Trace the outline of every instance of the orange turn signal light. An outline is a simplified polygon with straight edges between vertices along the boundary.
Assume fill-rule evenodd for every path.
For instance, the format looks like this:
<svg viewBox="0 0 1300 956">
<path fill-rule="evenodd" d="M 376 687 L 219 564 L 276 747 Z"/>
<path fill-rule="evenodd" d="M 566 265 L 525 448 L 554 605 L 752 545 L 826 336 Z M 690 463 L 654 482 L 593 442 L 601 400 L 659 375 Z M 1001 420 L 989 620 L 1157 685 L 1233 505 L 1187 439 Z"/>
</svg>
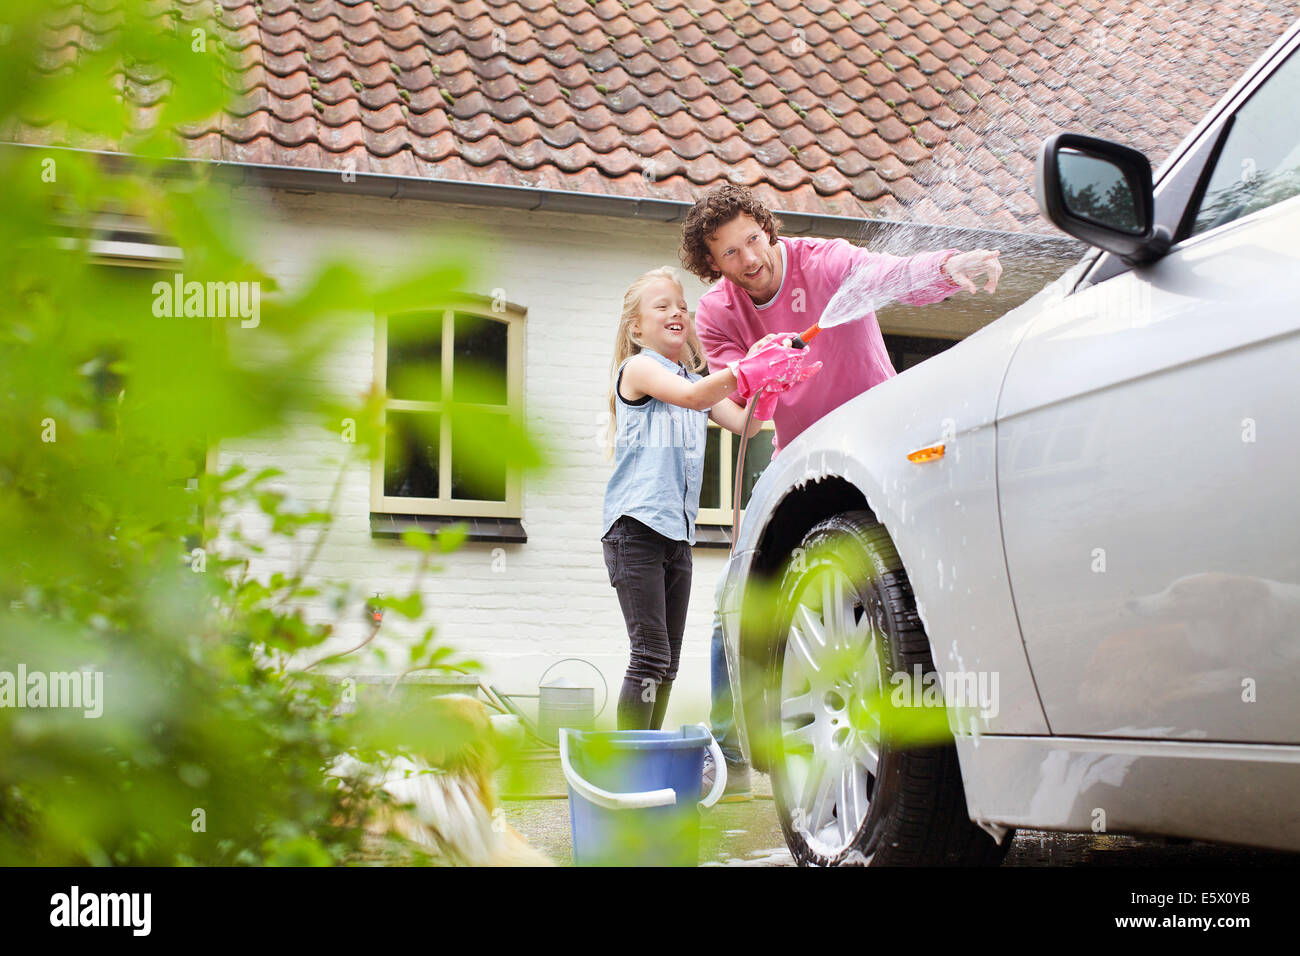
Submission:
<svg viewBox="0 0 1300 956">
<path fill-rule="evenodd" d="M 935 445 L 930 446 L 913 451 L 907 455 L 908 460 L 915 463 L 922 463 L 940 459 L 944 456 L 945 448 L 945 444 L 940 443 Z"/>
</svg>

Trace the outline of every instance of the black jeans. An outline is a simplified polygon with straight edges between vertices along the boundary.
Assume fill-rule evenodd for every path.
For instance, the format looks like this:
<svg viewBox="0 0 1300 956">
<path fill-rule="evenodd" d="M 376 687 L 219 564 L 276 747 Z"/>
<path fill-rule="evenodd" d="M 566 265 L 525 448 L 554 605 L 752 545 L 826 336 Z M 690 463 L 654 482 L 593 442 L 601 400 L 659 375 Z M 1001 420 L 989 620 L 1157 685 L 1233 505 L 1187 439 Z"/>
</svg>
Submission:
<svg viewBox="0 0 1300 956">
<path fill-rule="evenodd" d="M 631 654 L 618 704 L 618 729 L 660 729 L 671 687 L 677 673 L 691 587 L 692 557 L 688 543 L 667 538 L 631 517 L 621 516 L 601 540 L 611 585 L 616 589 L 628 632 Z"/>
</svg>

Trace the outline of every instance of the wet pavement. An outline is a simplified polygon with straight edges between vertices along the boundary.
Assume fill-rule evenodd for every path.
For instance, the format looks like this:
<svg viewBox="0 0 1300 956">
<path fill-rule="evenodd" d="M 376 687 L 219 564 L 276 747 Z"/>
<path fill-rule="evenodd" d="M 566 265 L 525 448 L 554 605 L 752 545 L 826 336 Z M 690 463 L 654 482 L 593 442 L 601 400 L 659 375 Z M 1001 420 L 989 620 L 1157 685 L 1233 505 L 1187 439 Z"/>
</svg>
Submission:
<svg viewBox="0 0 1300 956">
<path fill-rule="evenodd" d="M 1300 866 L 1300 855 L 1180 840 L 1099 834 L 1066 834 L 1038 831 L 1020 831 L 1008 853 L 1004 866 L 1173 866 L 1177 867 L 1228 866 Z M 794 862 L 785 845 L 771 796 L 769 777 L 752 774 L 755 800 L 720 804 L 703 812 L 701 819 L 700 860 L 702 866 L 794 866 Z M 560 865 L 572 865 L 567 789 L 556 758 L 528 761 L 520 777 L 498 780 L 505 818 L 527 841 Z M 551 796 L 543 799 L 518 799 L 523 794 Z"/>
</svg>

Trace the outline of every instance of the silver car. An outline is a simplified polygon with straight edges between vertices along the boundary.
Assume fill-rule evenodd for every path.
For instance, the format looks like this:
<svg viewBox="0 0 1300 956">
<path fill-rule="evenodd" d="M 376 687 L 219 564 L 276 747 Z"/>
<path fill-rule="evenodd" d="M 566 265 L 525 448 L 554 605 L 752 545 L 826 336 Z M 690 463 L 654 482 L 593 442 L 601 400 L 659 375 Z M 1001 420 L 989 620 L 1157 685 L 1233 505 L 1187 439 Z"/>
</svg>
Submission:
<svg viewBox="0 0 1300 956">
<path fill-rule="evenodd" d="M 804 864 L 980 864 L 1000 861 L 1015 827 L 1081 832 L 1149 833 L 1300 851 L 1300 485 L 1300 31 L 1299 22 L 1238 82 L 1173 153 L 1155 178 L 1142 153 L 1092 137 L 1061 134 L 1043 144 L 1036 191 L 1042 212 L 1059 228 L 1097 248 L 1023 305 L 950 349 L 837 408 L 779 453 L 754 489 L 727 572 L 722 601 L 726 648 L 742 738 L 755 765 L 771 774 L 782 827 L 795 858 Z M 867 702 L 900 696 L 914 708 L 939 704 L 947 740 L 913 747 Z"/>
</svg>

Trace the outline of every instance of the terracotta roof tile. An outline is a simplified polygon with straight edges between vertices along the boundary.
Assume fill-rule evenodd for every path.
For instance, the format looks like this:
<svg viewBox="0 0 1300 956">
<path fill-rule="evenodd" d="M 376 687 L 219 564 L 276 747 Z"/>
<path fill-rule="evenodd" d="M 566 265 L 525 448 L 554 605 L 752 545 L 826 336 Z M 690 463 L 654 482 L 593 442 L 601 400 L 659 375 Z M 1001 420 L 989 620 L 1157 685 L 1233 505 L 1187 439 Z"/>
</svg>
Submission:
<svg viewBox="0 0 1300 956">
<path fill-rule="evenodd" d="M 907 100 L 898 105 L 898 114 L 902 121 L 910 125 L 919 123 L 926 118 L 927 114 L 915 101 Z"/>
<path fill-rule="evenodd" d="M 827 110 L 841 120 L 856 110 L 856 102 L 841 91 L 838 91 L 826 99 L 825 105 Z"/>
<path fill-rule="evenodd" d="M 913 136 L 909 136 L 893 144 L 894 155 L 910 166 L 915 166 L 929 157 L 930 151 L 921 145 Z"/>
<path fill-rule="evenodd" d="M 1158 163 L 1245 67 L 1289 25 L 1295 13 L 1285 0 L 1246 0 L 1247 13 L 1215 0 L 1121 4 L 1116 0 L 925 0 L 900 4 L 839 0 L 626 0 L 379 0 L 215 0 L 234 98 L 224 115 L 180 129 L 189 153 L 197 158 L 397 174 L 686 201 L 717 181 L 744 182 L 779 209 L 869 217 L 910 218 L 997 228 L 1045 230 L 1030 195 L 1034 149 L 1042 136 L 1065 127 L 1133 143 Z M 77 6 L 54 11 L 36 62 L 47 71 L 71 62 L 117 25 L 113 13 Z M 134 66 L 123 91 L 137 129 L 156 122 L 169 85 Z M 98 141 L 32 121 L 4 133 L 28 142 Z M 204 17 L 208 2 L 179 3 L 186 21 Z"/>
<path fill-rule="evenodd" d="M 908 129 L 896 116 L 892 115 L 886 117 L 876 124 L 880 135 L 887 143 L 896 144 L 908 135 Z"/>
</svg>

